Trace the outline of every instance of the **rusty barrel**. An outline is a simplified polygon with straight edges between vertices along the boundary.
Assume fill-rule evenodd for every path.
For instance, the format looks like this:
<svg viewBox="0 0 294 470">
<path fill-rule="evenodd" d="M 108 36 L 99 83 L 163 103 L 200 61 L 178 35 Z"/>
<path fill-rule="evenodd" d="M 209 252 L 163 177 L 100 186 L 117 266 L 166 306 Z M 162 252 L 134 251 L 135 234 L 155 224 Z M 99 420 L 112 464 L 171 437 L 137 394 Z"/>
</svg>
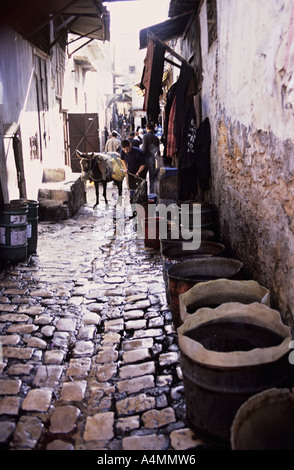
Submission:
<svg viewBox="0 0 294 470">
<path fill-rule="evenodd" d="M 199 248 L 195 249 L 184 249 L 185 246 L 187 246 L 187 242 L 179 241 L 172 243 L 161 251 L 163 267 L 163 278 L 165 283 L 166 289 L 166 295 L 168 303 L 170 302 L 169 296 L 168 281 L 167 270 L 173 265 L 185 260 L 196 258 L 218 256 L 225 251 L 225 247 L 223 244 L 215 242 L 203 241 L 200 244 Z"/>
<path fill-rule="evenodd" d="M 191 259 L 183 261 L 169 267 L 167 271 L 168 281 L 168 288 L 171 311 L 174 325 L 177 327 L 181 325 L 179 301 L 179 296 L 187 291 L 199 282 L 204 282 L 222 278 L 233 279 L 238 277 L 243 266 L 243 263 L 237 259 L 221 257 L 209 257 L 207 258 Z"/>
<path fill-rule="evenodd" d="M 247 305 L 236 302 L 223 304 L 216 308 L 204 308 L 189 316 L 178 330 L 178 337 L 180 353 L 180 361 L 183 377 L 187 424 L 197 435 L 206 439 L 217 446 L 229 447 L 232 424 L 238 410 L 251 396 L 271 388 L 293 387 L 294 379 L 294 367 L 289 361 L 289 344 L 291 340 L 291 328 L 283 323 L 279 312 L 259 303 L 254 303 Z"/>
</svg>

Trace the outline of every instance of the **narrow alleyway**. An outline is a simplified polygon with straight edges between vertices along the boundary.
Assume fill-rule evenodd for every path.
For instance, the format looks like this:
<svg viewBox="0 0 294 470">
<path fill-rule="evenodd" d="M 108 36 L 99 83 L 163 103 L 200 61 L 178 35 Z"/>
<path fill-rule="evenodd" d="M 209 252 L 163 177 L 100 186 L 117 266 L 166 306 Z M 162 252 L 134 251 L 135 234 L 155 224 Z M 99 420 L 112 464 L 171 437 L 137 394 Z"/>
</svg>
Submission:
<svg viewBox="0 0 294 470">
<path fill-rule="evenodd" d="M 40 222 L 38 228 L 38 252 L 27 261 L 0 271 L 0 339 L 2 346 L 0 389 L 0 443 L 2 449 L 13 450 L 29 449 L 36 450 L 194 450 L 208 448 L 185 424 L 185 403 L 176 332 L 173 327 L 171 314 L 167 305 L 160 252 L 144 248 L 144 240 L 138 240 L 133 223 L 124 216 L 119 232 L 114 216 L 117 189 L 108 184 L 109 210 L 101 199 L 99 209 L 92 210 L 94 202 L 94 187 L 88 188 L 86 205 L 71 219 L 56 223 Z M 124 202 L 128 199 L 126 187 L 124 189 Z"/>
</svg>

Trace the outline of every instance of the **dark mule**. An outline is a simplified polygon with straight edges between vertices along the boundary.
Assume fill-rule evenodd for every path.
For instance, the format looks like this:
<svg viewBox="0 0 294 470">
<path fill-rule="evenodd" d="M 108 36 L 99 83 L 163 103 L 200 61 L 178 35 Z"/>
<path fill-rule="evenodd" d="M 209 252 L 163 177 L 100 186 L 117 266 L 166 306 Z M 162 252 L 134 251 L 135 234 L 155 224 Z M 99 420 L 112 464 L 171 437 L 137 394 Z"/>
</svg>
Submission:
<svg viewBox="0 0 294 470">
<path fill-rule="evenodd" d="M 102 183 L 103 189 L 103 194 L 106 204 L 108 204 L 106 193 L 107 183 L 113 181 L 117 187 L 119 196 L 122 196 L 122 189 L 123 179 L 126 174 L 122 171 L 124 167 L 118 153 L 114 152 L 104 153 L 98 153 L 94 152 L 90 153 L 83 153 L 77 150 L 76 153 L 80 160 L 82 179 L 93 181 L 94 183 L 96 195 L 96 202 L 93 208 L 95 208 L 99 203 L 99 183 Z"/>
</svg>

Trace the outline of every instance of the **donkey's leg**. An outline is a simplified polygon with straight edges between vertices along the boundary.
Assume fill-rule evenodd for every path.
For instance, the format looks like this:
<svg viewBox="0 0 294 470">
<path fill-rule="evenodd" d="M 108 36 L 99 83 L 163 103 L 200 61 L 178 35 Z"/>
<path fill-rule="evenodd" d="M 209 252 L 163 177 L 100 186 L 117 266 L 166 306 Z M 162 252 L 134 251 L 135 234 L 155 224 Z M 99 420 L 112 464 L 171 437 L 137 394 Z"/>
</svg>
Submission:
<svg viewBox="0 0 294 470">
<path fill-rule="evenodd" d="M 117 183 L 119 196 L 122 196 L 122 189 L 123 183 L 122 181 L 118 181 Z"/>
<path fill-rule="evenodd" d="M 106 194 L 107 186 L 107 181 L 105 180 L 102 181 L 103 189 L 103 196 L 105 200 L 106 205 L 108 205 L 108 202 Z"/>
<path fill-rule="evenodd" d="M 117 202 L 120 206 L 122 203 L 122 181 L 114 181 L 115 184 L 118 190 L 118 197 Z"/>
<path fill-rule="evenodd" d="M 93 210 L 98 204 L 99 206 L 99 185 L 98 181 L 94 181 L 95 191 L 96 197 L 96 201 L 93 207 Z"/>
</svg>

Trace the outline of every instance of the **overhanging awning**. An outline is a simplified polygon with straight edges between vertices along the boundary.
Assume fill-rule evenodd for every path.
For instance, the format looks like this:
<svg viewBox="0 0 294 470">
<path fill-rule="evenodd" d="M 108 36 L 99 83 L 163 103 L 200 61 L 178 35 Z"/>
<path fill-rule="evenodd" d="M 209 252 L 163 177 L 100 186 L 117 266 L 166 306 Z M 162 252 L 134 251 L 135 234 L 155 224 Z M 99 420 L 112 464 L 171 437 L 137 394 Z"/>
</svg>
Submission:
<svg viewBox="0 0 294 470">
<path fill-rule="evenodd" d="M 12 0 L 6 7 L 2 21 L 4 20 L 27 39 L 32 41 L 35 36 L 44 30 L 49 37 L 49 26 L 51 23 L 51 30 L 49 44 L 49 48 L 56 43 L 61 36 L 68 32 L 83 37 L 105 41 L 110 39 L 110 24 L 109 13 L 106 7 L 102 5 L 102 0 Z"/>
<path fill-rule="evenodd" d="M 148 43 L 148 33 L 150 32 L 154 34 L 158 38 L 162 41 L 167 41 L 179 37 L 183 34 L 187 27 L 190 21 L 193 16 L 193 12 L 190 11 L 182 15 L 169 19 L 165 21 L 140 30 L 139 37 L 140 45 L 140 49 L 146 48 Z"/>
<path fill-rule="evenodd" d="M 190 11 L 198 12 L 199 6 L 201 2 L 200 0 L 170 0 L 169 13 L 169 17 L 173 17 Z"/>
</svg>

